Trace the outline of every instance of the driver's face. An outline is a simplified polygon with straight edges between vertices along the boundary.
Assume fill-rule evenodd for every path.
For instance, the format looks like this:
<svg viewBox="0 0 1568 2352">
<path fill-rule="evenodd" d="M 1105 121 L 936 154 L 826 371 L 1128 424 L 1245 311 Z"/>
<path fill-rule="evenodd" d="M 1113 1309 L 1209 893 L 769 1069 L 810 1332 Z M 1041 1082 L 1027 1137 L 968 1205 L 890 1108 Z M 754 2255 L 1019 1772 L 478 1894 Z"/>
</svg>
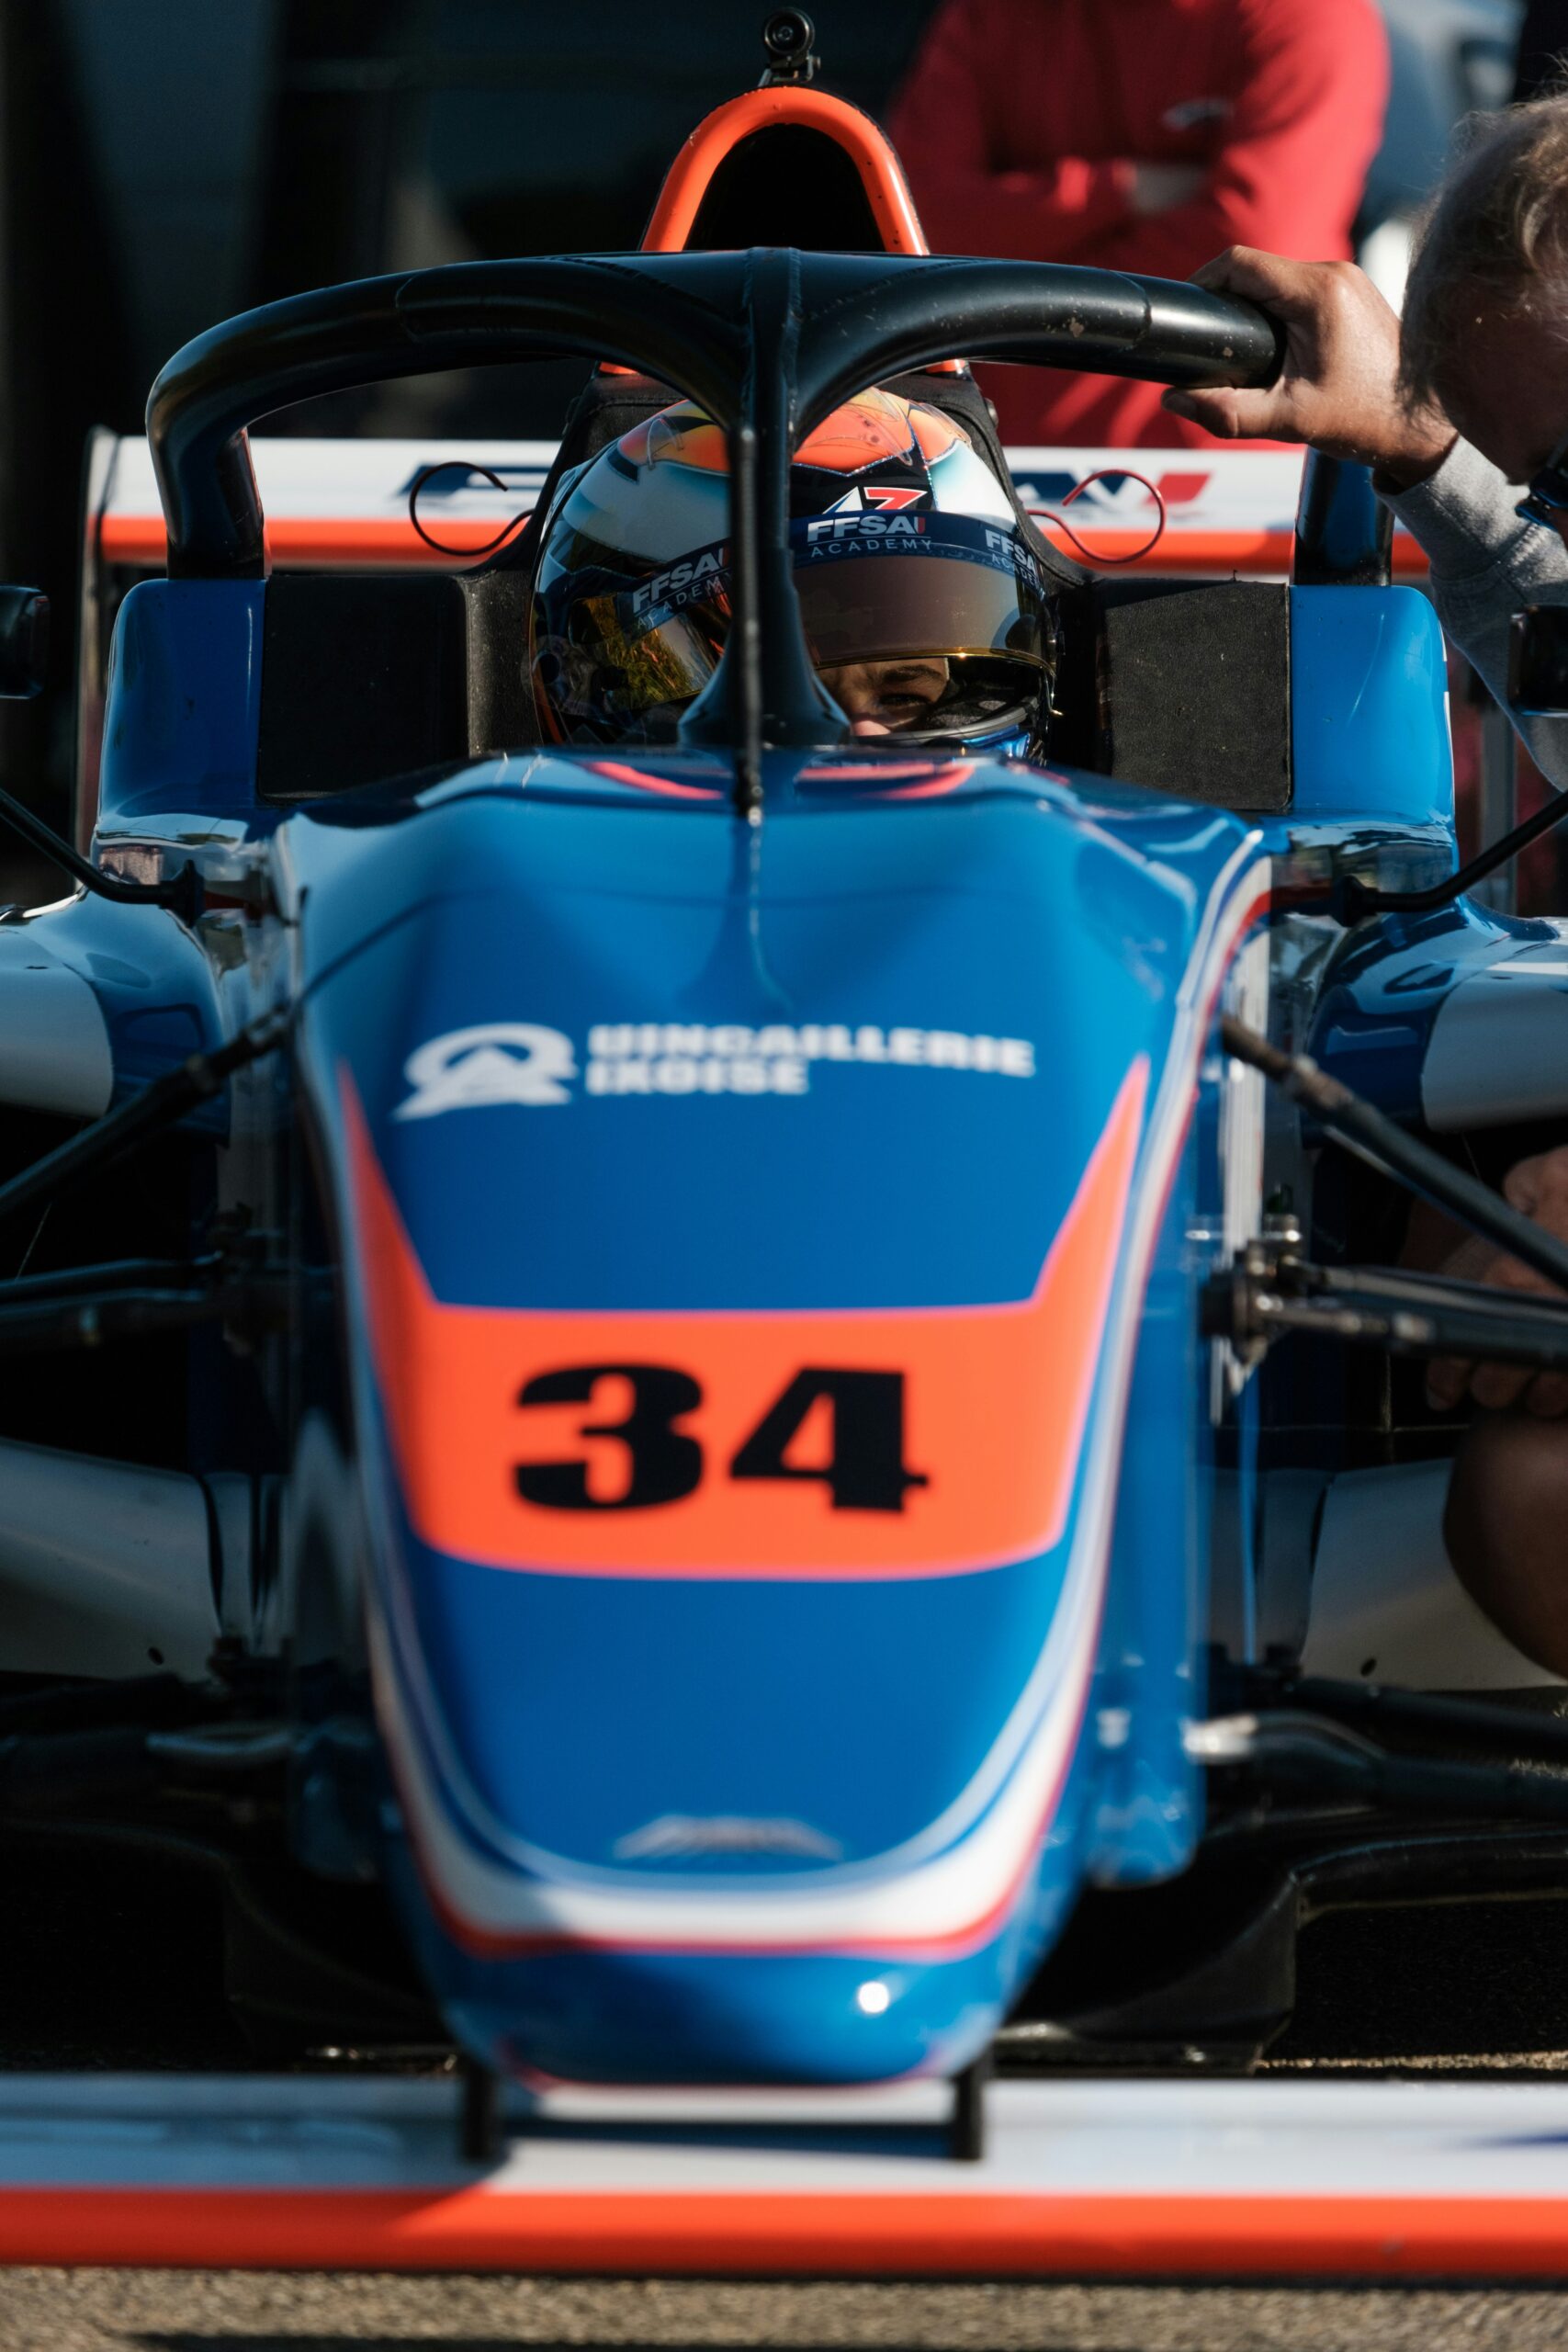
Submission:
<svg viewBox="0 0 1568 2352">
<path fill-rule="evenodd" d="M 852 733 L 858 738 L 893 734 L 918 728 L 949 685 L 950 663 L 942 657 L 912 657 L 904 659 L 824 668 L 820 673 L 824 684 L 849 718 Z"/>
</svg>

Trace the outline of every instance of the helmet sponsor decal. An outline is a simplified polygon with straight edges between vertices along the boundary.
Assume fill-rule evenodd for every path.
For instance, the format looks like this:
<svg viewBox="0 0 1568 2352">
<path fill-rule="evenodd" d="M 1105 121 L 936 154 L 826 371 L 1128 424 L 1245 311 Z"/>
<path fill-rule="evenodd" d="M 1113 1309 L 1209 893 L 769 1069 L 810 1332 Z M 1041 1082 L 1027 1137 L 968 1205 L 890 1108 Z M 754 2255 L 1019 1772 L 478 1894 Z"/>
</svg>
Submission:
<svg viewBox="0 0 1568 2352">
<path fill-rule="evenodd" d="M 1035 1076 L 1034 1048 L 1031 1040 L 903 1026 L 830 1023 L 765 1025 L 612 1022 L 589 1027 L 583 1084 L 587 1095 L 675 1099 L 701 1095 L 805 1095 L 817 1062 L 961 1071 L 1018 1079 Z M 528 1023 L 496 1023 L 466 1028 L 433 1038 L 410 1056 L 403 1071 L 412 1091 L 391 1113 L 397 1120 L 423 1119 L 451 1111 L 494 1107 L 544 1107 L 570 1102 L 578 1069 L 575 1042 L 561 1031 Z"/>
<path fill-rule="evenodd" d="M 836 541 L 860 535 L 878 538 L 889 536 L 910 540 L 924 532 L 926 518 L 923 514 L 897 514 L 889 515 L 865 511 L 846 513 L 835 508 L 827 515 L 807 521 L 805 526 L 806 538 L 814 548 L 824 537 Z"/>
<path fill-rule="evenodd" d="M 728 553 L 723 542 L 706 547 L 670 567 L 650 576 L 630 593 L 627 602 L 630 616 L 637 628 L 652 626 L 687 604 L 705 601 L 730 586 Z"/>
</svg>

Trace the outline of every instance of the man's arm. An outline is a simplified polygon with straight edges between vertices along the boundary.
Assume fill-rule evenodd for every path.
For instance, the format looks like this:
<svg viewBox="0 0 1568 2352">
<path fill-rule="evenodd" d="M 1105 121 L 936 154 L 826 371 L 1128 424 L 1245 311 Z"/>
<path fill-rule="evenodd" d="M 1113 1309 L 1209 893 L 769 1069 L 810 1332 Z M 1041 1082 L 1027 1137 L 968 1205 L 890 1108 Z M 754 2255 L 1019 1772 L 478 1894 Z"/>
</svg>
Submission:
<svg viewBox="0 0 1568 2352">
<path fill-rule="evenodd" d="M 994 24 L 987 0 L 947 0 L 927 34 L 889 116 L 889 134 L 908 171 L 932 251 L 1030 259 L 1080 260 L 1094 239 L 1134 217 L 1138 184 L 1134 165 L 1117 159 L 1055 157 L 1036 170 L 997 171 L 987 77 L 1006 73 L 1006 26 Z"/>
<path fill-rule="evenodd" d="M 1438 409 L 1410 410 L 1398 390 L 1399 322 L 1365 275 L 1349 264 L 1303 265 L 1236 247 L 1195 274 L 1198 283 L 1256 301 L 1280 318 L 1287 334 L 1281 375 L 1267 390 L 1167 392 L 1163 405 L 1224 438 L 1265 438 L 1306 443 L 1329 455 L 1371 465 L 1374 482 L 1429 556 L 1433 598 L 1444 628 L 1500 699 L 1506 699 L 1508 628 L 1513 613 L 1527 603 L 1568 601 L 1568 552 L 1554 532 L 1520 523 L 1514 513 L 1517 496 L 1496 468 L 1458 437 L 1450 420 Z M 1544 775 L 1568 787 L 1568 720 L 1536 719 L 1516 723 Z"/>
<path fill-rule="evenodd" d="M 1519 492 L 1470 444 L 1457 439 L 1437 471 L 1425 481 L 1401 492 L 1379 483 L 1388 502 L 1428 556 L 1432 598 L 1446 633 L 1471 662 L 1495 698 L 1506 707 L 1510 625 L 1513 614 L 1529 603 L 1568 603 L 1568 551 L 1555 531 L 1519 520 L 1515 510 Z M 1545 776 L 1561 788 L 1568 787 L 1568 719 L 1515 717 L 1513 722 Z"/>
</svg>

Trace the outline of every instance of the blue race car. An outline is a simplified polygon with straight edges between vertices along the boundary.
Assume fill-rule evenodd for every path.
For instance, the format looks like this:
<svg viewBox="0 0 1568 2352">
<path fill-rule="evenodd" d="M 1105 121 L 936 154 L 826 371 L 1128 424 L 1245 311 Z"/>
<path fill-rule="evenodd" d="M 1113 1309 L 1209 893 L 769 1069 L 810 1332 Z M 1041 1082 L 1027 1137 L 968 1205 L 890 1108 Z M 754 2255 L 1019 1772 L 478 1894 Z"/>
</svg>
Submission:
<svg viewBox="0 0 1568 2352">
<path fill-rule="evenodd" d="M 69 898 L 0 921 L 2 1346 L 18 1371 L 0 1405 L 0 1827 L 187 1842 L 224 1869 L 246 2013 L 301 2039 L 456 2044 L 472 2076 L 753 2084 L 978 2076 L 994 2053 L 1257 2052 L 1289 2017 L 1294 1930 L 1309 1906 L 1562 1884 L 1562 1726 L 1509 1693 L 1545 1679 L 1478 1617 L 1446 1570 L 1437 1525 L 1456 1431 L 1420 1403 L 1419 1359 L 1443 1351 L 1568 1363 L 1562 1312 L 1400 1268 L 1413 1190 L 1560 1276 L 1562 1254 L 1480 1180 L 1568 1115 L 1555 1050 L 1568 930 L 1489 914 L 1457 875 L 1442 643 L 1423 595 L 1389 583 L 1387 526 L 1358 469 L 1309 464 L 1291 582 L 1100 581 L 1062 558 L 1019 505 L 970 359 L 1084 368 L 1189 384 L 1268 381 L 1279 360 L 1269 321 L 1206 290 L 1076 268 L 926 256 L 891 152 L 795 65 L 702 126 L 637 254 L 473 264 L 324 289 L 220 325 L 169 363 L 149 403 L 169 562 L 118 608 L 85 854 L 6 809 L 73 877 Z M 567 352 L 593 366 L 528 527 L 470 570 L 272 574 L 245 429 L 280 406 L 378 379 Z M 14 589 L 0 614 L 6 685 L 39 684 L 39 600 Z"/>
</svg>

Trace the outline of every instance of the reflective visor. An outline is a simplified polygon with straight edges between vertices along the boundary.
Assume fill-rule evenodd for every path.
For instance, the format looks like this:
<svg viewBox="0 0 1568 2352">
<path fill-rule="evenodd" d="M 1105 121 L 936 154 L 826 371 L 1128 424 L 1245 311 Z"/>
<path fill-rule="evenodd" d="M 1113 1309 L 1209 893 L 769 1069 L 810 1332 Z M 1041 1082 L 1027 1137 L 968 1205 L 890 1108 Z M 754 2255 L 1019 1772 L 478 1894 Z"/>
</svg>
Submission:
<svg viewBox="0 0 1568 2352">
<path fill-rule="evenodd" d="M 791 532 L 794 571 L 809 650 L 818 670 L 918 656 L 1000 656 L 1043 668 L 1052 658 L 1053 634 L 1048 594 L 1034 557 L 1010 527 L 939 513 L 894 514 L 851 514 L 796 523 Z"/>
<path fill-rule="evenodd" d="M 605 676 L 615 681 L 606 691 L 606 708 L 628 712 L 694 698 L 716 669 L 728 628 L 728 616 L 710 605 L 695 604 L 649 627 L 627 628 L 627 596 L 583 599 L 581 613 L 595 633 L 597 660 Z"/>
<path fill-rule="evenodd" d="M 790 526 L 791 556 L 808 649 L 819 673 L 918 661 L 942 665 L 940 677 L 886 682 L 891 695 L 875 706 L 887 731 L 952 733 L 1037 695 L 1055 654 L 1050 592 L 1033 556 L 1010 525 L 926 509 L 919 513 L 853 512 L 803 518 Z M 728 634 L 732 599 L 727 545 L 716 542 L 628 585 L 615 577 L 606 551 L 580 537 L 567 567 L 551 566 L 540 587 L 534 622 L 533 674 L 569 740 L 618 740 L 666 731 L 713 676 Z"/>
</svg>

